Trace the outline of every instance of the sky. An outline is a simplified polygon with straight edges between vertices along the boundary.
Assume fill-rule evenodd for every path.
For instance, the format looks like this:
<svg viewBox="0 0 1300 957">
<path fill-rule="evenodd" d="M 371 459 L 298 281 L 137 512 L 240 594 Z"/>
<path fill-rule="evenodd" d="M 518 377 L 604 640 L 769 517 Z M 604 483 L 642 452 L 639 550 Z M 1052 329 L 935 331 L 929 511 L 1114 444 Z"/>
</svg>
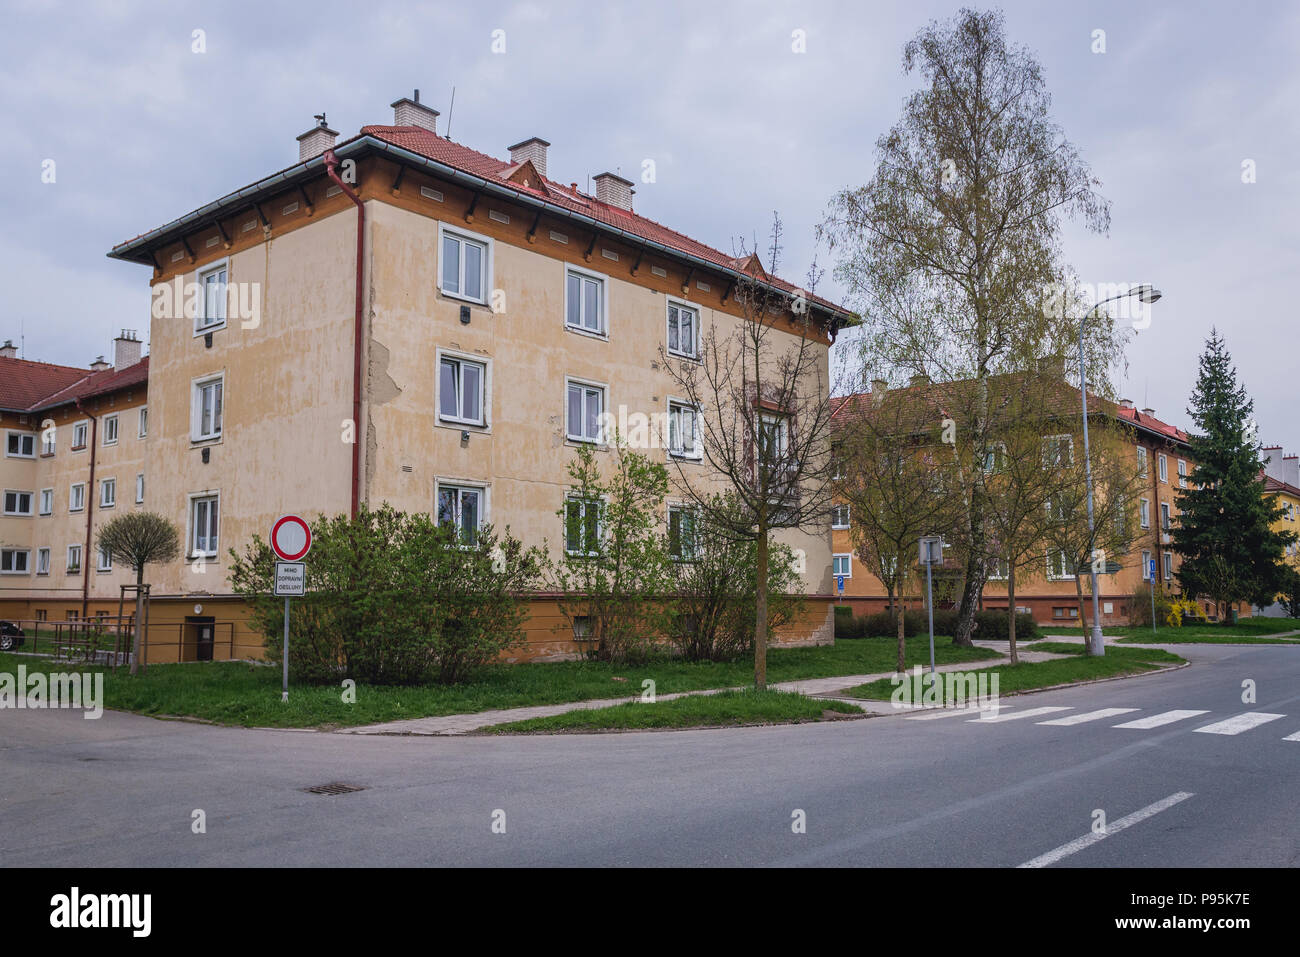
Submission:
<svg viewBox="0 0 1300 957">
<path fill-rule="evenodd" d="M 0 47 L 0 115 L 9 145 L 0 154 L 5 190 L 0 200 L 0 338 L 21 342 L 25 358 L 82 366 L 105 354 L 120 328 L 149 329 L 149 268 L 106 259 L 110 247 L 297 161 L 297 137 L 322 110 L 343 139 L 367 125 L 392 123 L 391 102 L 417 88 L 456 141 L 502 158 L 511 144 L 537 134 L 550 142 L 549 176 L 570 183 L 612 169 L 636 181 L 652 159 L 654 183 L 637 182 L 636 211 L 725 251 L 763 241 L 775 210 L 785 225 L 781 274 L 802 283 L 813 260 L 827 269 L 817 293 L 842 299 L 814 233 L 836 191 L 868 182 L 874 168 L 876 139 L 893 124 L 918 80 L 901 72 L 902 45 L 930 20 L 951 18 L 961 4 L 938 2 L 610 2 L 422 3 L 75 2 L 5 1 Z M 1086 283 L 1154 282 L 1165 295 L 1129 346 L 1119 394 L 1183 427 L 1199 354 L 1212 326 L 1221 330 L 1255 406 L 1261 441 L 1300 452 L 1300 428 L 1290 404 L 1300 349 L 1296 317 L 1300 275 L 1300 2 L 1008 2 L 1002 4 L 1009 38 L 1036 53 L 1053 97 L 1053 116 L 1100 179 L 1113 216 L 1108 236 L 1066 224 L 1064 256 Z"/>
</svg>

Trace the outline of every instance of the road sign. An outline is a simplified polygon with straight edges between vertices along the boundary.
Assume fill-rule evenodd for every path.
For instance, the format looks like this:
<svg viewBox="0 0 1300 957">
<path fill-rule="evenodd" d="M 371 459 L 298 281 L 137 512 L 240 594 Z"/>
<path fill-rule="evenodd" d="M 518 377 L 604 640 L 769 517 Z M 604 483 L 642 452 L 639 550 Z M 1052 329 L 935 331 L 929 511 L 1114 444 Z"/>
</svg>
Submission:
<svg viewBox="0 0 1300 957">
<path fill-rule="evenodd" d="M 284 515 L 273 524 L 270 536 L 270 545 L 277 556 L 284 562 L 298 562 L 307 555 L 311 548 L 312 538 L 310 527 L 304 519 L 295 515 Z"/>
<path fill-rule="evenodd" d="M 305 593 L 305 564 L 300 562 L 275 562 L 274 596 L 279 597 L 302 597 Z"/>
<path fill-rule="evenodd" d="M 1148 579 L 1153 582 L 1156 580 L 1156 560 L 1151 558 L 1148 562 Z"/>
<path fill-rule="evenodd" d="M 844 591 L 844 575 L 836 576 L 837 586 L 837 590 L 840 595 L 842 595 Z"/>
<path fill-rule="evenodd" d="M 926 565 L 943 564 L 943 540 L 941 536 L 926 536 L 919 539 L 919 564 Z"/>
</svg>

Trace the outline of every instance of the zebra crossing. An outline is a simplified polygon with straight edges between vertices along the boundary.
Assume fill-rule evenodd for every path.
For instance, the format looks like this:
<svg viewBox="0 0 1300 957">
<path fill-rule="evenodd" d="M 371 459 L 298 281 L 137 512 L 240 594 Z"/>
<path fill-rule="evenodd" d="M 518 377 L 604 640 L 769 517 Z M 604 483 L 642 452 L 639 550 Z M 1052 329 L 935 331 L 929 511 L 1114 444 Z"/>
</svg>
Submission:
<svg viewBox="0 0 1300 957">
<path fill-rule="evenodd" d="M 1033 723 L 1046 726 L 1069 727 L 1113 719 L 1139 712 L 1139 708 L 1115 707 L 1065 714 L 1076 709 L 1065 706 L 1043 706 L 1017 710 L 1015 705 L 1001 705 L 995 708 L 972 707 L 946 710 L 934 709 L 908 716 L 903 720 L 922 721 L 964 717 L 967 723 L 990 725 L 1025 719 L 1037 719 Z M 1248 711 L 1212 721 L 1190 729 L 1196 733 L 1230 736 L 1240 735 L 1289 716 L 1280 713 Z M 1212 714 L 1208 709 L 1175 709 L 1134 718 L 1110 725 L 1114 729 L 1149 730 L 1188 721 Z M 1281 737 L 1283 741 L 1300 743 L 1300 730 Z"/>
</svg>

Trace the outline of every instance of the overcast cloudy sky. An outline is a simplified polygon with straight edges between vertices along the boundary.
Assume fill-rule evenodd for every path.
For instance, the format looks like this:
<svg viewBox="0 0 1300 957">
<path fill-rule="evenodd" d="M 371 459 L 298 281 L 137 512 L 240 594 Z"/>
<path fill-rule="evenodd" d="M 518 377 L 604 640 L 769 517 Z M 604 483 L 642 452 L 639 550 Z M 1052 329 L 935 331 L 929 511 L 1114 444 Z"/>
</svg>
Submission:
<svg viewBox="0 0 1300 957">
<path fill-rule="evenodd" d="M 584 184 L 588 175 L 617 168 L 637 179 L 644 158 L 655 160 L 658 182 L 638 185 L 636 210 L 724 250 L 765 230 L 775 209 L 786 224 L 785 276 L 800 281 L 814 253 L 813 232 L 835 190 L 870 178 L 875 138 L 892 124 L 915 81 L 900 72 L 901 47 L 928 19 L 951 17 L 959 4 L 929 0 L 839 3 L 613 2 L 430 3 L 58 2 L 6 0 L 0 46 L 0 99 L 9 147 L 3 151 L 0 338 L 23 336 L 25 357 L 82 366 L 109 349 L 118 328 L 148 329 L 148 270 L 104 258 L 108 248 L 297 160 L 296 138 L 322 109 L 345 138 L 365 124 L 391 122 L 390 102 L 418 87 L 456 140 L 496 156 L 530 134 L 549 139 L 551 177 Z M 1108 238 L 1068 231 L 1066 254 L 1086 282 L 1155 282 L 1166 295 L 1131 348 L 1122 394 L 1183 426 L 1198 353 L 1212 324 L 1220 326 L 1255 402 L 1263 441 L 1300 449 L 1292 398 L 1300 349 L 1296 320 L 1300 243 L 1300 3 L 1099 2 L 1002 4 L 1011 38 L 1037 52 L 1054 96 L 1054 115 L 1100 177 L 1114 213 Z M 56 183 L 42 183 L 42 162 L 55 160 Z M 1242 183 L 1243 161 L 1254 160 L 1257 182 Z M 806 53 L 791 50 L 794 30 L 806 31 Z M 1106 53 L 1091 52 L 1097 29 L 1106 31 Z M 192 52 L 194 30 L 204 30 L 206 52 Z M 491 51 L 495 30 L 504 30 L 505 53 Z"/>
</svg>

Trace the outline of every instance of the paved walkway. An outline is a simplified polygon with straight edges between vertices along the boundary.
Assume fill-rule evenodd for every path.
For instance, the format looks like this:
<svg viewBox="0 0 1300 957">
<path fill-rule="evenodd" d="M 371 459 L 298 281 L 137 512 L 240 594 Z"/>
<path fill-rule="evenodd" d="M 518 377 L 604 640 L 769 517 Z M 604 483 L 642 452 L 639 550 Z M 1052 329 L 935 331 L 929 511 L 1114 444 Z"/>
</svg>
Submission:
<svg viewBox="0 0 1300 957">
<path fill-rule="evenodd" d="M 539 717 L 546 717 L 574 711 L 609 707 L 640 699 L 638 694 L 628 697 L 589 700 L 559 704 L 484 711 L 473 713 L 427 717 L 340 729 L 337 733 L 385 735 L 422 735 L 426 736 L 459 735 L 494 725 Z M 896 673 L 890 672 L 805 679 L 774 683 L 769 686 L 777 690 L 798 692 L 812 697 L 837 697 L 837 692 L 872 681 L 891 677 Z M 1005 659 L 950 664 L 936 667 L 939 672 L 974 670 L 1005 664 Z M 872 713 L 893 713 L 897 710 L 890 701 L 850 700 Z M 1019 653 L 1021 660 L 1027 662 L 1043 661 L 1067 656 L 1021 649 Z M 657 695 L 658 702 L 693 694 L 713 694 L 726 688 Z M 1003 650 L 1005 643 L 980 641 L 977 645 L 999 651 Z"/>
</svg>

